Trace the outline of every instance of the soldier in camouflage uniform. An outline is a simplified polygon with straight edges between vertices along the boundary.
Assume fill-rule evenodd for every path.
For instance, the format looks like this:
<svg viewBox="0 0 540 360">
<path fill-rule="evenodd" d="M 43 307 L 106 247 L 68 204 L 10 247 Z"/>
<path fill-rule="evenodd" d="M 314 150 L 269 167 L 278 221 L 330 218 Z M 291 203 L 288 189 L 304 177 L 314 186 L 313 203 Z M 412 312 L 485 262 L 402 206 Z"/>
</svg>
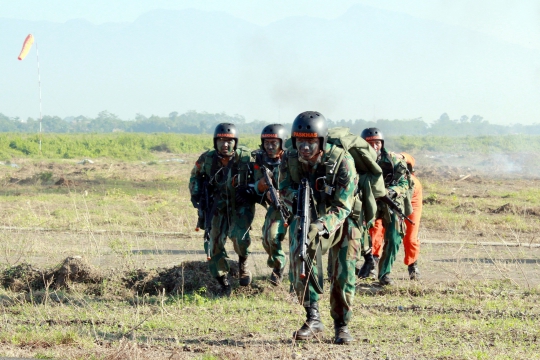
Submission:
<svg viewBox="0 0 540 360">
<path fill-rule="evenodd" d="M 282 282 L 286 263 L 286 256 L 282 248 L 282 241 L 284 240 L 286 233 L 285 223 L 280 212 L 269 198 L 267 191 L 269 187 L 265 180 L 263 173 L 263 166 L 272 173 L 269 177 L 273 182 L 273 186 L 277 189 L 279 182 L 279 167 L 284 151 L 284 145 L 287 138 L 287 130 L 280 124 L 272 124 L 265 127 L 261 133 L 261 149 L 254 152 L 252 155 L 255 159 L 255 190 L 258 195 L 262 197 L 262 202 L 268 204 L 268 209 L 262 230 L 263 246 L 268 255 L 267 265 L 273 269 L 270 279 L 271 284 L 277 286 Z"/>
<path fill-rule="evenodd" d="M 406 226 L 402 218 L 399 217 L 397 213 L 389 209 L 387 205 L 382 202 L 378 201 L 377 217 L 374 227 L 370 229 L 370 233 L 373 245 L 373 254 L 375 259 L 375 263 L 378 263 L 378 278 L 381 285 L 390 285 L 394 282 L 390 276 L 391 270 L 404 236 L 406 230 Z M 405 209 L 405 204 L 411 188 L 409 180 L 409 175 L 406 164 L 402 157 L 392 152 L 387 151 L 384 147 L 384 137 L 381 131 L 376 128 L 367 128 L 361 133 L 361 137 L 365 139 L 374 149 L 377 152 L 378 158 L 377 162 L 383 171 L 383 176 L 388 195 L 394 202 L 398 203 L 401 210 L 405 215 L 409 215 Z M 384 236 L 384 244 L 381 255 L 381 243 Z"/>
<path fill-rule="evenodd" d="M 209 243 L 205 245 L 205 251 L 210 254 L 209 266 L 211 274 L 215 277 L 221 286 L 223 294 L 228 296 L 232 292 L 228 277 L 229 267 L 227 260 L 228 256 L 225 247 L 227 236 L 232 240 L 235 252 L 239 255 L 239 281 L 241 286 L 248 286 L 251 281 L 251 273 L 247 269 L 247 262 L 250 251 L 251 240 L 249 232 L 251 224 L 254 218 L 255 208 L 254 202 L 244 200 L 250 198 L 249 194 L 253 192 L 253 160 L 250 150 L 244 147 L 239 147 L 237 130 L 234 124 L 221 123 L 215 129 L 213 141 L 214 145 L 214 150 L 203 153 L 196 162 L 191 174 L 189 186 L 193 206 L 198 207 L 201 191 L 205 178 L 207 179 L 211 190 L 210 194 L 214 201 Z"/>
<path fill-rule="evenodd" d="M 335 344 L 348 344 L 354 340 L 348 330 L 347 325 L 352 316 L 352 304 L 355 292 L 355 269 L 356 259 L 360 250 L 359 240 L 362 236 L 361 227 L 352 217 L 357 198 L 356 193 L 358 177 L 353 159 L 350 154 L 342 149 L 327 143 L 328 130 L 326 120 L 319 112 L 307 111 L 297 116 L 292 125 L 292 150 L 287 151 L 280 166 L 280 192 L 283 200 L 293 212 L 299 185 L 302 179 L 307 179 L 313 190 L 311 210 L 311 221 L 308 237 L 310 241 L 307 253 L 313 266 L 306 265 L 307 278 L 301 278 L 302 261 L 300 257 L 301 244 L 298 243 L 298 217 L 294 217 L 290 225 L 289 235 L 290 241 L 290 259 L 293 285 L 300 302 L 305 307 L 307 318 L 303 326 L 292 335 L 295 340 L 309 340 L 325 329 L 320 318 L 318 303 L 321 291 L 320 283 L 317 279 L 320 273 L 317 265 L 316 252 L 324 253 L 328 249 L 332 254 L 332 273 L 330 295 L 331 315 L 334 320 L 335 336 Z M 345 152 L 339 163 L 330 164 L 329 155 L 333 150 Z M 335 172 L 335 182 L 331 184 L 325 181 L 329 165 Z"/>
</svg>

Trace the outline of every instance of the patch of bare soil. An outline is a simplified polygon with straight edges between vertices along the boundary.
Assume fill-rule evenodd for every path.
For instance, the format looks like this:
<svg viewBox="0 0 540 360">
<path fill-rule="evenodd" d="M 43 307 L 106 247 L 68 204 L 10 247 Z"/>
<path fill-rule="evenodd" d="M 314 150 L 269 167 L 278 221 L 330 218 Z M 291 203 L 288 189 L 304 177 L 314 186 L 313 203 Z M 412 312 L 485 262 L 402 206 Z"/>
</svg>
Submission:
<svg viewBox="0 0 540 360">
<path fill-rule="evenodd" d="M 207 294 L 212 296 L 216 296 L 220 294 L 220 285 L 211 275 L 208 267 L 208 263 L 200 261 L 186 261 L 179 265 L 164 269 L 139 269 L 130 273 L 125 274 L 123 278 L 125 285 L 139 294 L 143 294 L 156 295 L 165 293 L 170 294 L 178 294 L 198 292 L 204 289 Z M 251 286 L 245 287 L 239 287 L 238 272 L 238 262 L 229 260 L 231 285 L 237 294 L 242 294 L 248 296 L 256 295 L 264 291 L 264 288 L 253 282 Z"/>
<path fill-rule="evenodd" d="M 171 268 L 141 269 L 124 273 L 119 276 L 121 280 L 119 285 L 123 285 L 128 290 L 134 291 L 138 294 L 159 295 L 164 293 L 168 294 L 203 293 L 212 296 L 218 296 L 220 292 L 220 285 L 211 275 L 206 262 L 198 261 L 186 261 L 181 264 Z M 56 289 L 70 289 L 75 284 L 93 285 L 102 283 L 106 278 L 115 281 L 118 276 L 103 273 L 91 265 L 82 256 L 67 257 L 57 269 L 40 269 L 24 263 L 3 270 L 0 274 L 0 284 L 5 288 L 15 292 L 23 292 L 38 291 L 50 286 Z M 246 296 L 254 296 L 266 291 L 265 284 L 259 284 L 253 281 L 251 286 L 239 287 L 238 270 L 238 262 L 229 260 L 230 268 L 230 278 L 234 293 Z M 88 286 L 86 292 L 102 295 L 97 291 L 92 286 Z"/>
<path fill-rule="evenodd" d="M 63 177 L 60 177 L 60 179 L 54 183 L 55 185 L 60 186 L 75 186 L 76 184 L 74 181 L 67 179 Z"/>
<path fill-rule="evenodd" d="M 79 256 L 75 256 L 66 258 L 60 268 L 53 273 L 53 283 L 56 287 L 63 288 L 69 288 L 71 283 L 90 283 L 94 284 L 102 282 L 104 278 L 103 274 L 98 270 L 92 266 L 83 258 Z"/>
<path fill-rule="evenodd" d="M 455 207 L 456 212 L 471 214 L 479 214 L 481 211 L 477 208 L 475 203 L 471 202 L 465 202 Z"/>
<path fill-rule="evenodd" d="M 15 292 L 24 292 L 41 290 L 46 287 L 51 286 L 58 289 L 62 288 L 69 289 L 73 283 L 92 284 L 96 284 L 102 282 L 104 277 L 98 270 L 87 263 L 85 259 L 76 256 L 66 258 L 58 268 L 52 269 L 40 269 L 26 263 L 20 264 L 3 270 L 0 275 L 1 283 L 3 287 Z"/>
<path fill-rule="evenodd" d="M 507 203 L 495 209 L 489 209 L 488 212 L 496 214 L 507 213 L 515 215 L 525 215 L 540 216 L 540 209 L 538 208 L 531 208 L 519 206 L 509 203 Z"/>
</svg>

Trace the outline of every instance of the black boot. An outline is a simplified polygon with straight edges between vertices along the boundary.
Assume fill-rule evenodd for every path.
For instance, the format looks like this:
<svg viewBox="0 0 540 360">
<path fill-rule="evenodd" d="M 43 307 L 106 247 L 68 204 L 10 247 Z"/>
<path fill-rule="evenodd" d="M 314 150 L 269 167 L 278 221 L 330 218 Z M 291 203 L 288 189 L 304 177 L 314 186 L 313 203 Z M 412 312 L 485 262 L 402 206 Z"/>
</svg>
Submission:
<svg viewBox="0 0 540 360">
<path fill-rule="evenodd" d="M 364 257 L 365 262 L 364 263 L 360 269 L 357 269 L 357 274 L 358 278 L 363 279 L 365 279 L 371 276 L 371 274 L 375 267 L 375 263 L 374 258 L 371 252 L 369 254 L 365 254 Z"/>
<path fill-rule="evenodd" d="M 381 278 L 379 279 L 379 283 L 382 287 L 383 286 L 393 285 L 394 283 L 393 279 L 390 276 L 390 274 L 386 274 Z"/>
<path fill-rule="evenodd" d="M 415 261 L 415 262 L 409 265 L 408 264 L 408 269 L 410 280 L 420 280 L 420 273 L 418 268 L 417 261 Z"/>
<path fill-rule="evenodd" d="M 343 345 L 347 345 L 354 341 L 354 339 L 349 332 L 348 328 L 346 324 L 343 320 L 334 320 L 335 338 L 334 343 L 337 344 Z"/>
<path fill-rule="evenodd" d="M 283 280 L 284 274 L 284 268 L 280 268 L 278 267 L 279 268 L 274 268 L 270 277 L 270 280 L 269 280 L 272 285 L 277 286 L 281 284 Z"/>
<path fill-rule="evenodd" d="M 303 326 L 298 330 L 293 333 L 293 339 L 300 340 L 308 340 L 316 336 L 316 334 L 320 333 L 324 331 L 324 326 L 320 319 L 320 315 L 318 307 L 318 303 L 314 302 L 309 307 L 305 307 L 307 316 L 306 320 Z"/>
<path fill-rule="evenodd" d="M 245 257 L 239 256 L 239 282 L 240 286 L 248 286 L 251 282 L 252 277 L 251 272 L 247 270 L 247 261 L 248 257 L 247 256 Z"/>
<path fill-rule="evenodd" d="M 216 278 L 218 282 L 221 286 L 221 294 L 219 295 L 223 296 L 230 297 L 232 288 L 228 280 L 227 275 L 223 275 Z"/>
</svg>

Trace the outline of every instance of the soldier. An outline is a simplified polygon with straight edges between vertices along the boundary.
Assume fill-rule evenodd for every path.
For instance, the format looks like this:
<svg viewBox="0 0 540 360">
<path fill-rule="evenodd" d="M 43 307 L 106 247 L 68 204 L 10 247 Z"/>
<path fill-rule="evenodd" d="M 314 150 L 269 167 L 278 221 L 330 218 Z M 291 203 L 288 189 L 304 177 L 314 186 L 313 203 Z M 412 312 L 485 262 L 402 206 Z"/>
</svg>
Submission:
<svg viewBox="0 0 540 360">
<path fill-rule="evenodd" d="M 378 264 L 378 277 L 380 285 L 384 286 L 394 284 L 390 276 L 392 266 L 397 254 L 405 232 L 406 225 L 396 212 L 389 209 L 387 205 L 382 202 L 378 202 L 377 218 L 375 222 L 374 227 L 370 229 L 370 235 L 372 240 L 373 254 L 375 261 L 375 265 Z M 361 137 L 369 143 L 377 153 L 378 157 L 377 162 L 383 171 L 383 175 L 388 197 L 399 204 L 401 211 L 408 215 L 404 210 L 406 198 L 410 190 L 410 186 L 406 164 L 401 157 L 392 152 L 388 152 L 384 147 L 384 137 L 381 131 L 377 128 L 367 128 L 362 131 Z M 381 248 L 384 240 L 384 247 L 381 254 Z"/>
<path fill-rule="evenodd" d="M 313 191 L 310 210 L 312 220 L 309 226 L 307 259 L 300 258 L 302 245 L 299 241 L 299 215 L 295 216 L 291 222 L 289 231 L 290 245 L 290 259 L 293 287 L 307 314 L 305 322 L 301 328 L 293 333 L 293 338 L 297 340 L 311 339 L 324 330 L 319 311 L 318 300 L 322 292 L 320 255 L 328 249 L 332 254 L 332 273 L 330 295 L 331 316 L 334 320 L 335 336 L 335 344 L 348 344 L 354 340 L 346 327 L 352 316 L 352 306 L 355 290 L 355 263 L 360 246 L 358 241 L 362 236 L 359 225 L 353 218 L 353 209 L 358 199 L 355 195 L 358 179 L 354 161 L 350 154 L 337 146 L 327 144 L 328 129 L 325 117 L 318 112 L 308 111 L 298 115 L 292 124 L 292 150 L 288 150 L 280 166 L 280 192 L 285 203 L 292 211 L 296 204 L 300 184 L 306 179 Z M 334 164 L 331 156 L 341 152 L 342 156 Z M 335 180 L 331 183 L 326 181 L 330 172 Z"/>
<path fill-rule="evenodd" d="M 420 243 L 418 238 L 418 234 L 422 211 L 422 202 L 423 196 L 421 183 L 415 175 L 415 158 L 408 153 L 402 152 L 401 155 L 406 162 L 411 177 L 414 183 L 414 188 L 411 200 L 411 203 L 413 211 L 410 217 L 414 224 L 407 224 L 406 234 L 403 239 L 404 249 L 405 255 L 404 262 L 408 267 L 409 276 L 411 280 L 420 280 L 420 273 L 418 267 L 418 258 L 420 250 Z"/>
<path fill-rule="evenodd" d="M 282 213 L 278 210 L 277 205 L 272 203 L 272 200 L 267 192 L 269 188 L 264 176 L 263 171 L 269 171 L 268 176 L 273 183 L 275 189 L 279 183 L 279 167 L 284 151 L 284 145 L 287 138 L 287 130 L 280 124 L 272 124 L 265 127 L 261 133 L 261 149 L 254 152 L 252 155 L 255 159 L 255 189 L 258 195 L 263 197 L 262 201 L 268 203 L 268 209 L 262 230 L 263 246 L 268 255 L 267 265 L 273 269 L 270 278 L 270 283 L 276 286 L 282 282 L 286 263 L 286 256 L 282 248 L 282 242 L 286 234 L 285 223 L 287 219 L 283 219 Z"/>
<path fill-rule="evenodd" d="M 227 260 L 228 256 L 225 249 L 225 243 L 228 236 L 232 240 L 235 252 L 239 255 L 239 282 L 242 287 L 251 284 L 251 272 L 247 270 L 247 263 L 251 241 L 249 230 L 254 217 L 255 207 L 254 202 L 244 200 L 250 198 L 246 194 L 253 193 L 253 160 L 249 149 L 238 146 L 238 137 L 236 125 L 227 123 L 221 123 L 215 128 L 213 140 L 214 150 L 203 153 L 196 162 L 191 174 L 189 187 L 193 206 L 198 208 L 201 194 L 201 186 L 207 181 L 214 204 L 211 213 L 212 217 L 209 243 L 205 243 L 205 250 L 209 257 L 209 266 L 211 274 L 218 280 L 224 295 L 229 296 L 231 292 L 231 286 L 228 278 L 229 266 Z"/>
</svg>

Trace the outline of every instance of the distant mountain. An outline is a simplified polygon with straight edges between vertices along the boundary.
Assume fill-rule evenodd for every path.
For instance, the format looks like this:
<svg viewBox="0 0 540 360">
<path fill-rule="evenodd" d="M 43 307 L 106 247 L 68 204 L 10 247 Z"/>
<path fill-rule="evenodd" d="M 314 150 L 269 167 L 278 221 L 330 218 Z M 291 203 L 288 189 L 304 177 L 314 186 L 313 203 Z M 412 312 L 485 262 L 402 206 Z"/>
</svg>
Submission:
<svg viewBox="0 0 540 360">
<path fill-rule="evenodd" d="M 193 110 L 245 115 L 247 119 L 270 121 L 288 121 L 302 110 L 317 109 L 332 118 L 412 118 L 424 116 L 425 121 L 436 120 L 443 111 L 454 116 L 480 114 L 491 122 L 539 122 L 540 110 L 536 103 L 540 95 L 540 53 L 466 29 L 364 6 L 354 6 L 344 15 L 333 20 L 298 17 L 287 18 L 262 27 L 223 13 L 192 10 L 176 11 L 152 11 L 129 23 L 95 25 L 81 19 L 58 23 L 0 19 L 0 112 L 10 116 L 36 117 L 38 113 L 35 52 L 22 62 L 15 61 L 24 37 L 33 32 L 39 45 L 44 113 L 53 115 L 94 116 L 100 111 L 107 110 L 124 118 L 133 118 L 136 113 L 165 115 L 170 112 Z"/>
</svg>

